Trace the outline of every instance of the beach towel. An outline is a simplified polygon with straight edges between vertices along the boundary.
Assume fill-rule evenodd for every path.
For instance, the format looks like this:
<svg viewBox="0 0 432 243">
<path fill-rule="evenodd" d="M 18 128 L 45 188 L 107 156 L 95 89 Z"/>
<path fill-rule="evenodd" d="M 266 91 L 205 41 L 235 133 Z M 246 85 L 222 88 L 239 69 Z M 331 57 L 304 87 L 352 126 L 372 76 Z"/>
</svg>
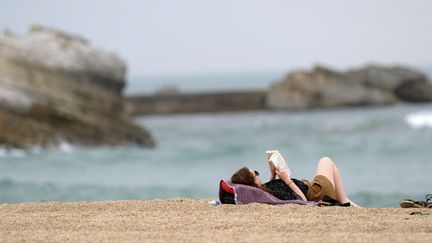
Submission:
<svg viewBox="0 0 432 243">
<path fill-rule="evenodd" d="M 277 198 L 269 193 L 256 187 L 228 182 L 221 180 L 220 183 L 219 193 L 219 197 L 220 201 L 224 204 L 228 203 L 240 205 L 252 203 L 263 203 L 276 205 L 283 204 L 292 204 L 305 205 L 318 206 L 319 202 L 308 201 L 298 200 L 281 200 Z"/>
</svg>

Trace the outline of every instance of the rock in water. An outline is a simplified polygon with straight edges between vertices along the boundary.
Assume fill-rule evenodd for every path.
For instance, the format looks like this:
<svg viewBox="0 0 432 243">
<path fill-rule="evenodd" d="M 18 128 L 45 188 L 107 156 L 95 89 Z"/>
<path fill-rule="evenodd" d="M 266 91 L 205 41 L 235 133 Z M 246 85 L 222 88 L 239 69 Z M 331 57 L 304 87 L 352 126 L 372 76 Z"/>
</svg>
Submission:
<svg viewBox="0 0 432 243">
<path fill-rule="evenodd" d="M 111 145 L 134 144 L 153 146 L 154 142 L 150 134 L 143 128 L 133 123 L 124 110 L 122 92 L 125 85 L 125 79 L 126 67 L 124 62 L 115 55 L 92 47 L 85 39 L 53 29 L 35 26 L 23 37 L 17 37 L 7 33 L 0 34 L 0 146 L 25 148 L 35 145 L 46 147 L 55 146 L 62 141 L 67 141 L 74 144 L 93 145 Z"/>
<path fill-rule="evenodd" d="M 394 103 L 400 101 L 411 101 L 415 102 L 432 101 L 432 85 L 423 74 L 411 69 L 402 67 L 387 67 L 367 66 L 361 69 L 341 73 L 322 66 L 317 66 L 312 71 L 298 70 L 291 72 L 280 82 L 272 86 L 266 98 L 266 107 L 270 109 L 289 109 L 293 110 L 310 108 L 323 107 L 358 106 L 367 105 L 382 105 Z"/>
</svg>

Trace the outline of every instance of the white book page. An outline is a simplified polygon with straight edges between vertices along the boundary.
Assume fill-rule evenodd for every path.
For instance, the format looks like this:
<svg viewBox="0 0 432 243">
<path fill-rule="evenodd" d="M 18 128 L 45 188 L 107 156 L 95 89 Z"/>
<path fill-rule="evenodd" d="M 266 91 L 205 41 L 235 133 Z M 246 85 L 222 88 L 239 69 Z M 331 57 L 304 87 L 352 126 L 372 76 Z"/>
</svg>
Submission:
<svg viewBox="0 0 432 243">
<path fill-rule="evenodd" d="M 275 152 L 271 155 L 269 160 L 271 160 L 273 162 L 274 166 L 278 168 L 285 169 L 290 177 L 292 173 L 281 154 L 280 154 L 279 151 Z"/>
</svg>

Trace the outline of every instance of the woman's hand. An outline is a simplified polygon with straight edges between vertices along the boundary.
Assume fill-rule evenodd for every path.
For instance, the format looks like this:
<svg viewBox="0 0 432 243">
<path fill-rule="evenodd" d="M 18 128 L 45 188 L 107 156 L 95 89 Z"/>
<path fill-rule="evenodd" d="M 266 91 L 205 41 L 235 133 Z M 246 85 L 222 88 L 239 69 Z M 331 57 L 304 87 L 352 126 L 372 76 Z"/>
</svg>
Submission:
<svg viewBox="0 0 432 243">
<path fill-rule="evenodd" d="M 282 168 L 275 168 L 275 172 L 279 177 L 281 179 L 284 181 L 289 181 L 290 178 L 288 173 L 286 169 Z"/>
</svg>

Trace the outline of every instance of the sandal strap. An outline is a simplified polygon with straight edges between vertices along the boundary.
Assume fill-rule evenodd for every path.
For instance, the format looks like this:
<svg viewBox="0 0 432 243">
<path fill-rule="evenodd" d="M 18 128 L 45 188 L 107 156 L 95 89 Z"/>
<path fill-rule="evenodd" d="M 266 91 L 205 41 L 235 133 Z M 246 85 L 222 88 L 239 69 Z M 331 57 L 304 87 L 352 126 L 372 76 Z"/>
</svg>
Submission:
<svg viewBox="0 0 432 243">
<path fill-rule="evenodd" d="M 432 194 L 427 194 L 426 197 L 426 204 L 432 203 Z"/>
</svg>

